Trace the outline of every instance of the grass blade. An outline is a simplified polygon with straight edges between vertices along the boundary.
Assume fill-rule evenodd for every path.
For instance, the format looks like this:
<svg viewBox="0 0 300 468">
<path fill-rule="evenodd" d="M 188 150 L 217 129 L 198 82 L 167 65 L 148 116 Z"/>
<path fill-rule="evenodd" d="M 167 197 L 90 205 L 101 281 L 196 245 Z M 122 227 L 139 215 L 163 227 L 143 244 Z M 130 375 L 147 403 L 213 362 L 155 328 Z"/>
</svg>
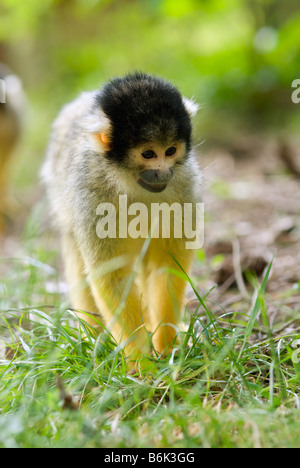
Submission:
<svg viewBox="0 0 300 468">
<path fill-rule="evenodd" d="M 245 345 L 251 334 L 258 314 L 260 310 L 261 304 L 260 300 L 263 295 L 264 295 L 272 266 L 273 262 L 273 257 L 267 269 L 267 270 L 260 288 L 258 292 L 256 300 L 253 308 L 251 312 L 247 326 L 245 332 L 244 338 L 240 352 L 238 357 L 238 361 L 239 361 L 244 350 Z"/>
</svg>

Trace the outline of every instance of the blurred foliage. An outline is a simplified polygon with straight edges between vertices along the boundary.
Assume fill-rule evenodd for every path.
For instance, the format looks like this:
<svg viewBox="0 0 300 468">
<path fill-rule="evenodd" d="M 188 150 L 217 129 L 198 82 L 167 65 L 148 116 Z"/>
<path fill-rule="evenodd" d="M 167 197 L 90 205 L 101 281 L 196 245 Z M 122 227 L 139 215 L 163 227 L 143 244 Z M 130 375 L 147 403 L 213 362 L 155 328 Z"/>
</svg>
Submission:
<svg viewBox="0 0 300 468">
<path fill-rule="evenodd" d="M 23 79 L 32 109 L 31 122 L 33 146 L 40 152 L 45 148 L 50 124 L 60 106 L 77 95 L 81 90 L 97 88 L 107 78 L 138 69 L 160 75 L 174 82 L 183 93 L 198 100 L 204 106 L 199 118 L 200 134 L 209 140 L 220 139 L 230 140 L 236 133 L 251 128 L 276 132 L 297 129 L 299 124 L 299 107 L 291 102 L 291 82 L 300 76 L 300 15 L 299 0 L 284 2 L 280 0 L 57 0 L 0 0 L 0 60 L 6 61 Z"/>
</svg>

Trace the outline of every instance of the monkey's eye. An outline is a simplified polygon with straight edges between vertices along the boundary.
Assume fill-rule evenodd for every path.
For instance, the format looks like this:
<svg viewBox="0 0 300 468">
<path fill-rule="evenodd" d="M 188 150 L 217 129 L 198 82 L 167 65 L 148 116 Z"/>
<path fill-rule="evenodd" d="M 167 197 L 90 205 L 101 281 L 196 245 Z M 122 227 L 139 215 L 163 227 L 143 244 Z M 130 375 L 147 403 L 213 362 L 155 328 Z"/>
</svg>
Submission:
<svg viewBox="0 0 300 468">
<path fill-rule="evenodd" d="M 148 159 L 154 158 L 156 157 L 156 153 L 152 150 L 147 150 L 142 153 L 143 158 Z"/>
<path fill-rule="evenodd" d="M 172 156 L 176 153 L 177 149 L 176 147 L 171 147 L 167 149 L 165 155 L 168 156 Z"/>
</svg>

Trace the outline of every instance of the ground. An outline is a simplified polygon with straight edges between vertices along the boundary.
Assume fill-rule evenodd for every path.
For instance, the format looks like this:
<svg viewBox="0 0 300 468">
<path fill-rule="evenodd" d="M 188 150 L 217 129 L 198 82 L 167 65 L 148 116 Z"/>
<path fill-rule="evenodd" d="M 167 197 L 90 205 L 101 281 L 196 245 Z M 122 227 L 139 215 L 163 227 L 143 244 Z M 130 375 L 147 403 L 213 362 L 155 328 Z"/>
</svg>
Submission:
<svg viewBox="0 0 300 468">
<path fill-rule="evenodd" d="M 273 138 L 261 138 L 252 136 L 239 140 L 231 149 L 215 148 L 208 151 L 201 156 L 201 163 L 205 176 L 204 200 L 206 213 L 204 250 L 205 254 L 203 264 L 196 264 L 197 275 L 200 279 L 199 286 L 207 290 L 218 284 L 209 297 L 227 309 L 234 304 L 237 309 L 247 305 L 245 299 L 249 298 L 249 283 L 241 272 L 248 269 L 261 276 L 273 258 L 273 265 L 267 287 L 270 319 L 272 323 L 278 319 L 280 314 L 286 314 L 292 319 L 294 312 L 299 311 L 300 301 L 299 289 L 300 271 L 300 185 L 299 174 L 289 172 L 281 154 L 281 145 Z M 297 158 L 297 142 L 290 141 L 292 158 Z"/>
</svg>

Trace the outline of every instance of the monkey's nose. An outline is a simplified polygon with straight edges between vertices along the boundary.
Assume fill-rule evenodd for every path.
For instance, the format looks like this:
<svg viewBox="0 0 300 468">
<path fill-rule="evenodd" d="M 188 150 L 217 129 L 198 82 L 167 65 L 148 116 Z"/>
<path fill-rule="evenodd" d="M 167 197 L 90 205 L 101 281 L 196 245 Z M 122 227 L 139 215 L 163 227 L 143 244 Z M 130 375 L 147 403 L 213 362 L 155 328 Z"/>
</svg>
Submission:
<svg viewBox="0 0 300 468">
<path fill-rule="evenodd" d="M 173 174 L 173 168 L 170 168 L 168 171 L 154 170 L 154 178 L 158 183 L 167 182 L 172 178 Z"/>
<path fill-rule="evenodd" d="M 169 169 L 168 171 L 161 171 L 158 169 L 153 169 L 149 170 L 145 170 L 140 172 L 138 182 L 142 187 L 149 191 L 154 192 L 162 192 L 166 188 L 168 183 L 173 175 L 173 169 Z"/>
<path fill-rule="evenodd" d="M 152 169 L 148 170 L 144 170 L 140 172 L 138 182 L 142 187 L 151 192 L 162 192 L 166 188 L 168 183 L 173 175 L 173 170 L 163 171 L 158 170 L 160 169 Z"/>
<path fill-rule="evenodd" d="M 166 171 L 162 171 L 158 169 L 156 169 L 144 170 L 140 172 L 140 178 L 146 182 L 146 183 L 155 184 L 161 184 L 168 183 L 172 177 L 173 175 L 173 169 L 171 168 Z"/>
</svg>

